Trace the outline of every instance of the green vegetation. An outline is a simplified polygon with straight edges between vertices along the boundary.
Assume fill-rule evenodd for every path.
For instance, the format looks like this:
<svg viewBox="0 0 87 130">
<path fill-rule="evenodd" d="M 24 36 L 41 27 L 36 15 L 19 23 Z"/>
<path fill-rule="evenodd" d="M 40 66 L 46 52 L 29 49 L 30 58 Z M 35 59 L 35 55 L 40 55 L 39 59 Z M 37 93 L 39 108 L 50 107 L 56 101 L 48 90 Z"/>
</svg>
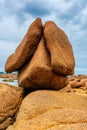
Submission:
<svg viewBox="0 0 87 130">
<path fill-rule="evenodd" d="M 6 79 L 8 78 L 6 78 L 1 81 L 6 82 L 14 82 L 14 80 L 10 78 Z"/>
</svg>

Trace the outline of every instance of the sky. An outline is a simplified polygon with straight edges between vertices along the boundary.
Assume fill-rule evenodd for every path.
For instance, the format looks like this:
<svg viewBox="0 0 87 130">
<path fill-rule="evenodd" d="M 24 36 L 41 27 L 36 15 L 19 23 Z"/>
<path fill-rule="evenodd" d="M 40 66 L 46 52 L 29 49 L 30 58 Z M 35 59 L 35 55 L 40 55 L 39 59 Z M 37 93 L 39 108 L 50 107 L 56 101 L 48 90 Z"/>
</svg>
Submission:
<svg viewBox="0 0 87 130">
<path fill-rule="evenodd" d="M 78 74 L 84 73 L 82 74 L 87 74 L 87 0 L 14 0 L 16 1 L 10 0 L 0 0 L 0 71 L 4 71 L 4 67 L 7 57 L 13 53 L 23 38 L 26 32 L 30 25 L 35 19 L 35 18 L 40 17 L 42 20 L 43 24 L 47 21 L 51 20 L 55 22 L 58 26 L 64 30 L 68 37 L 71 44 L 73 48 L 76 63 L 75 70 L 75 74 L 80 73 Z"/>
</svg>

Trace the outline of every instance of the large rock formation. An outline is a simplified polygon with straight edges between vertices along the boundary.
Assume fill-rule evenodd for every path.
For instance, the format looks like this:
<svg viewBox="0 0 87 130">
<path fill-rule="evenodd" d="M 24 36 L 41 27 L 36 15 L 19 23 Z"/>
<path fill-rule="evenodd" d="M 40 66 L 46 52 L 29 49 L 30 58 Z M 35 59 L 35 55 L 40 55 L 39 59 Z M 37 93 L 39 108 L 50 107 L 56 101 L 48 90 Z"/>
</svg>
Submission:
<svg viewBox="0 0 87 130">
<path fill-rule="evenodd" d="M 23 94 L 22 96 L 23 91 L 22 88 L 18 88 L 8 85 L 0 83 L 0 130 L 4 130 L 5 129 L 14 122 L 15 118 L 19 108 L 20 104 L 22 100 Z"/>
<path fill-rule="evenodd" d="M 75 63 L 74 59 L 73 52 L 71 45 L 66 35 L 54 22 L 50 21 L 51 22 L 46 22 L 44 28 L 43 26 L 40 18 L 37 18 L 31 25 L 27 33 L 21 43 L 16 50 L 14 54 L 13 54 L 8 58 L 5 66 L 5 70 L 8 72 L 10 72 L 18 70 L 18 78 L 19 86 L 26 88 L 33 89 L 43 89 L 47 88 L 52 89 L 60 89 L 64 87 L 68 84 L 67 79 L 67 75 L 70 75 L 74 73 L 74 69 Z"/>
<path fill-rule="evenodd" d="M 5 71 L 8 72 L 12 72 L 17 70 L 31 57 L 36 49 L 37 46 L 41 38 L 42 34 L 42 30 L 43 26 L 40 18 L 37 18 L 31 25 L 27 32 L 22 41 L 17 48 L 15 52 L 15 53 L 12 54 L 7 60 L 5 66 Z"/>
<path fill-rule="evenodd" d="M 44 27 L 42 26 L 41 19 L 37 18 L 31 25 L 27 33 L 21 43 L 16 50 L 15 53 L 10 56 L 7 60 L 5 67 L 6 72 L 18 71 L 18 80 L 19 86 L 29 89 L 26 89 L 28 95 L 24 98 L 22 104 L 20 105 L 22 98 L 22 88 L 17 88 L 11 87 L 7 85 L 0 84 L 1 89 L 0 92 L 0 99 L 1 103 L 0 114 L 0 129 L 2 130 L 7 128 L 7 130 L 72 130 L 87 130 L 87 93 L 81 95 L 80 93 L 76 92 L 75 88 L 85 86 L 84 90 L 87 89 L 87 79 L 82 79 L 83 76 L 80 76 L 80 79 L 75 79 L 73 76 L 69 81 L 69 86 L 68 83 L 67 76 L 73 74 L 74 72 L 75 63 L 73 53 L 72 47 L 64 31 L 59 28 L 54 22 L 50 21 L 46 22 Z M 47 90 L 41 90 L 28 94 L 31 90 L 35 90 L 37 89 L 56 89 L 56 90 L 60 89 L 59 91 Z M 16 113 L 16 121 L 12 124 Z M 19 106 L 20 108 L 18 114 L 17 113 Z M 23 93 L 26 95 L 26 92 Z"/>
<path fill-rule="evenodd" d="M 73 94 L 70 94 L 62 92 L 52 91 L 47 91 L 43 90 L 41 91 L 37 91 L 30 94 L 26 97 L 25 98 L 22 103 L 20 109 L 15 123 L 6 130 L 70 130 L 71 128 L 74 130 L 86 130 L 87 128 L 87 97 Z"/>
<path fill-rule="evenodd" d="M 26 88 L 40 89 L 41 88 L 43 89 L 51 87 L 49 88 L 52 89 L 58 89 L 62 88 L 68 84 L 68 81 L 66 77 L 59 75 L 58 75 L 52 71 L 51 70 L 50 58 L 45 46 L 43 36 L 39 44 L 38 45 L 37 49 L 34 54 L 31 60 L 31 62 L 30 60 L 28 64 L 27 62 L 27 65 L 23 67 L 19 73 L 18 79 L 19 83 L 19 86 L 22 86 Z"/>
<path fill-rule="evenodd" d="M 69 75 L 74 74 L 74 70 L 75 64 L 74 58 L 72 50 L 72 47 L 69 41 L 67 36 L 66 35 L 63 30 L 62 30 L 58 27 L 57 26 L 54 22 L 50 21 L 49 21 L 45 23 L 44 29 L 44 33 L 46 44 L 46 46 L 50 54 L 51 58 L 51 62 L 52 70 L 54 70 L 56 73 L 64 75 Z"/>
</svg>

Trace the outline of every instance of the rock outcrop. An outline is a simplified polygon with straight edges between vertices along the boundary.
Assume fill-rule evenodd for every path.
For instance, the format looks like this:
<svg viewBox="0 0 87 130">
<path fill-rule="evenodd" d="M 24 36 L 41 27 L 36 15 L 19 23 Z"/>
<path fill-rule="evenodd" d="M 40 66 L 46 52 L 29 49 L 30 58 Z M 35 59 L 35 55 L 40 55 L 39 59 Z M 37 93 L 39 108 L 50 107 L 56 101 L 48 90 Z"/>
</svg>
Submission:
<svg viewBox="0 0 87 130">
<path fill-rule="evenodd" d="M 4 130 L 5 129 L 14 122 L 17 113 L 23 97 L 22 92 L 23 94 L 23 92 L 22 88 L 18 88 L 8 85 L 1 83 L 0 84 L 0 130 Z"/>
<path fill-rule="evenodd" d="M 21 66 L 32 56 L 35 51 L 40 40 L 41 39 L 43 26 L 40 18 L 37 18 L 31 25 L 27 32 L 22 41 L 17 48 L 15 52 L 16 53 L 14 53 L 9 57 L 8 58 L 5 65 L 5 71 L 8 72 L 12 72 L 17 70 L 20 69 Z"/>
<path fill-rule="evenodd" d="M 50 21 L 46 22 L 43 28 L 40 18 L 37 18 L 31 25 L 27 33 L 21 43 L 16 50 L 15 53 L 10 56 L 7 60 L 5 67 L 6 72 L 18 71 L 18 78 L 19 86 L 26 88 L 33 89 L 33 90 L 40 89 L 56 89 L 56 90 L 60 89 L 64 87 L 68 84 L 67 76 L 73 74 L 74 72 L 75 62 L 72 47 L 66 35 L 63 30 L 60 29 L 54 22 Z"/>
<path fill-rule="evenodd" d="M 70 130 L 72 127 L 73 129 L 74 130 L 86 130 L 87 128 L 87 97 L 73 94 L 63 93 L 65 92 L 49 91 L 41 90 L 39 91 L 33 92 L 26 97 L 25 98 L 22 103 L 20 109 L 15 123 L 6 130 L 10 130 L 47 130 Z"/>
<path fill-rule="evenodd" d="M 51 62 L 52 70 L 59 74 L 65 75 L 69 75 L 74 74 L 74 69 L 75 65 L 74 56 L 72 50 L 72 48 L 67 36 L 66 35 L 63 30 L 62 30 L 58 27 L 57 26 L 54 22 L 50 21 L 49 21 L 45 23 L 44 30 L 45 42 L 46 40 L 46 46 L 50 54 L 51 58 Z"/>
</svg>

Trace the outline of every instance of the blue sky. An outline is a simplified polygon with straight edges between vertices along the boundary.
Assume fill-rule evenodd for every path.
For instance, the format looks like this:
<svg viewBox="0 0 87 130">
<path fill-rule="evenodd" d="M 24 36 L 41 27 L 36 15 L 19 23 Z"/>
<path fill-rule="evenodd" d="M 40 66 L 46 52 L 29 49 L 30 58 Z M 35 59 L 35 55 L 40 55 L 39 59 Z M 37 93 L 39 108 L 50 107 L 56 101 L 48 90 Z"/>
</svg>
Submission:
<svg viewBox="0 0 87 130">
<path fill-rule="evenodd" d="M 73 47 L 76 63 L 76 73 L 83 73 L 87 74 L 87 0 L 15 0 L 13 3 L 13 0 L 0 0 L 0 71 L 3 71 L 4 69 L 4 65 L 7 58 L 11 53 L 13 53 L 16 48 L 21 41 L 29 26 L 33 21 L 36 17 L 38 17 L 42 18 L 43 24 L 48 20 L 52 20 L 61 28 L 65 31 Z"/>
</svg>

